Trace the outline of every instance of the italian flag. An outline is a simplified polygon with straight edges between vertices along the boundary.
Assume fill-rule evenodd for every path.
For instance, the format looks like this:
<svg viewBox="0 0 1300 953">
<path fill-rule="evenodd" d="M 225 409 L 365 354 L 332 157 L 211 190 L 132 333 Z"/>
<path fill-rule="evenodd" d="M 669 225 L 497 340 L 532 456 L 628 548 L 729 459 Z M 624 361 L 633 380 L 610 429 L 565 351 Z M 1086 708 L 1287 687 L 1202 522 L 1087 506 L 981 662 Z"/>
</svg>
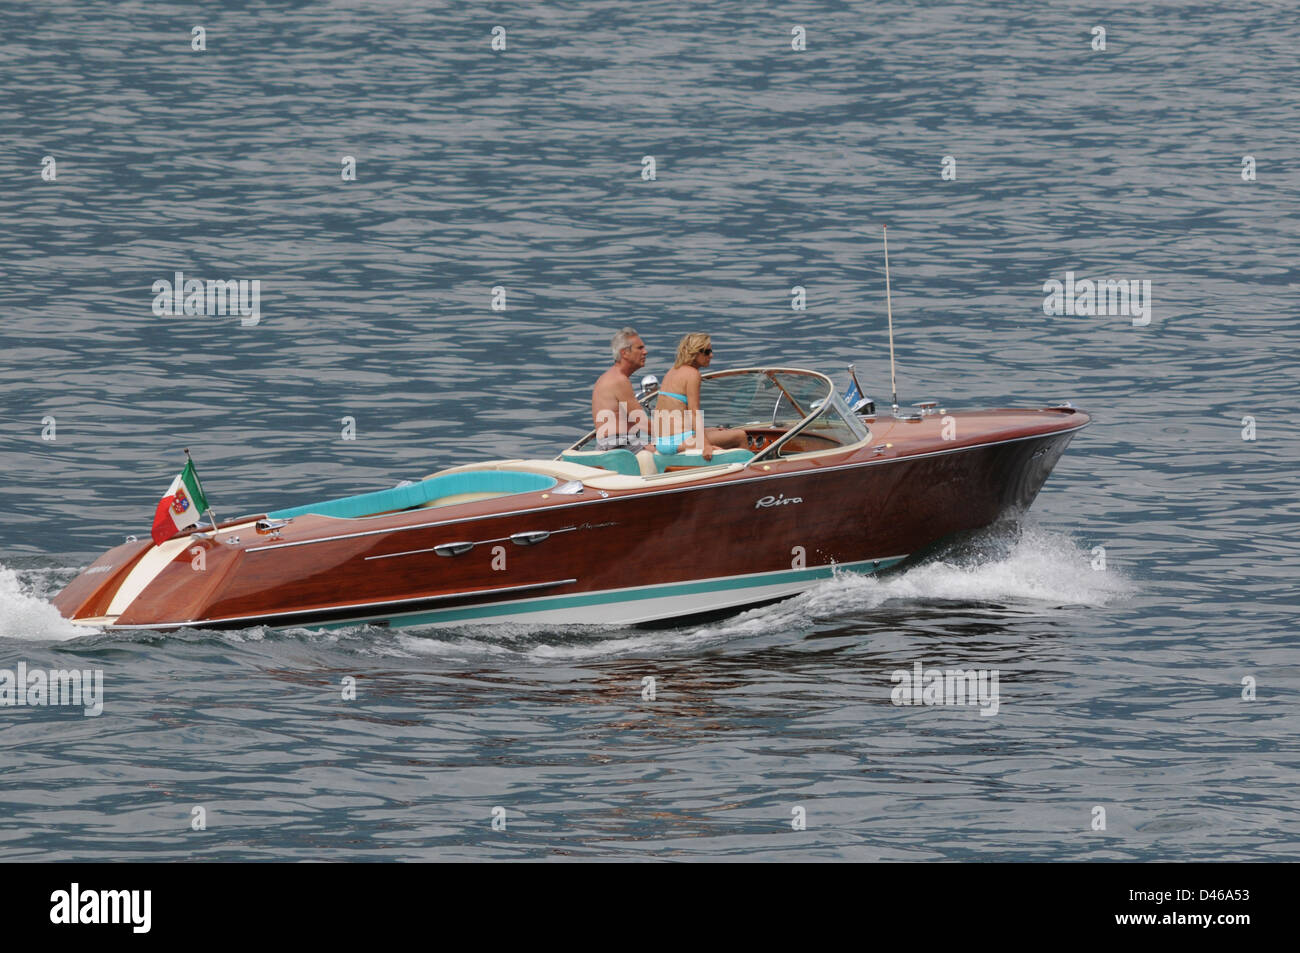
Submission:
<svg viewBox="0 0 1300 953">
<path fill-rule="evenodd" d="M 152 528 L 152 538 L 155 544 L 160 544 L 175 535 L 177 531 L 196 524 L 199 520 L 199 514 L 208 508 L 208 503 L 202 492 L 191 461 L 189 461 L 182 472 L 174 480 L 157 507 Z"/>
</svg>

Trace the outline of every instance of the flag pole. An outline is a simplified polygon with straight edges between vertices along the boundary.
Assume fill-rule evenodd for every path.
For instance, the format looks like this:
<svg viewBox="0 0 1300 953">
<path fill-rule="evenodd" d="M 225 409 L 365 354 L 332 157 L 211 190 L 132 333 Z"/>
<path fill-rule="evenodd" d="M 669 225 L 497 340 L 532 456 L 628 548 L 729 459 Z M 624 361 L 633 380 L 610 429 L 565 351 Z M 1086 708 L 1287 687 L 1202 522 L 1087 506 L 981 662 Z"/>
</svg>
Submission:
<svg viewBox="0 0 1300 953">
<path fill-rule="evenodd" d="M 887 298 L 887 313 L 888 317 L 891 375 L 892 408 L 896 417 L 898 408 L 897 392 L 895 377 L 895 366 L 892 321 L 892 310 L 890 292 L 887 237 L 887 226 L 882 225 L 882 233 L 884 244 L 884 255 Z"/>
<path fill-rule="evenodd" d="M 847 367 L 853 384 L 857 391 L 860 397 L 865 396 L 860 384 L 856 376 L 855 364 L 849 363 Z"/>
<path fill-rule="evenodd" d="M 212 523 L 212 532 L 215 534 L 217 527 L 217 520 L 215 513 L 211 507 L 209 499 L 203 487 L 196 468 L 194 464 L 188 448 L 184 448 L 184 452 L 187 458 L 187 462 L 193 471 L 200 490 L 203 494 L 205 501 L 209 502 L 206 511 L 210 518 Z"/>
</svg>

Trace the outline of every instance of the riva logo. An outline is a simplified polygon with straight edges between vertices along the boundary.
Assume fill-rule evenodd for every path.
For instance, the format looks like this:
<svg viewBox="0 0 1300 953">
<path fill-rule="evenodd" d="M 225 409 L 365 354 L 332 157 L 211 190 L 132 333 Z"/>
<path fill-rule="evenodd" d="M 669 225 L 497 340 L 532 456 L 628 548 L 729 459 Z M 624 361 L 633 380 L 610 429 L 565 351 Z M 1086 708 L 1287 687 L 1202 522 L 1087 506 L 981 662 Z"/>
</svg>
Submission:
<svg viewBox="0 0 1300 953">
<path fill-rule="evenodd" d="M 802 498 L 796 497 L 787 498 L 782 494 L 776 496 L 768 495 L 758 500 L 755 505 L 755 508 L 760 508 L 793 504 L 798 504 L 803 502 Z"/>
<path fill-rule="evenodd" d="M 69 891 L 59 890 L 50 895 L 51 903 L 50 920 L 52 924 L 131 924 L 134 933 L 149 933 L 151 926 L 151 890 L 81 890 L 78 883 L 73 882 Z"/>
</svg>

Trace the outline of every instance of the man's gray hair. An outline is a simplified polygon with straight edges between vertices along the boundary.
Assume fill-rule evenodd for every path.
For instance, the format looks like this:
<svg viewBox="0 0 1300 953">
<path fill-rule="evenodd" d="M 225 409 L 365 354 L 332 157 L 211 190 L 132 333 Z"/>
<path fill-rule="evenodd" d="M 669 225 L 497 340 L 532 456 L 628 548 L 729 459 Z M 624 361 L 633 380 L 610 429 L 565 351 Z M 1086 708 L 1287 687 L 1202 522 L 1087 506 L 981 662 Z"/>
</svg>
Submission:
<svg viewBox="0 0 1300 953">
<path fill-rule="evenodd" d="M 620 359 L 622 350 L 630 346 L 633 340 L 641 336 L 634 328 L 629 327 L 625 327 L 615 334 L 611 341 L 611 348 L 614 362 L 617 363 Z"/>
</svg>

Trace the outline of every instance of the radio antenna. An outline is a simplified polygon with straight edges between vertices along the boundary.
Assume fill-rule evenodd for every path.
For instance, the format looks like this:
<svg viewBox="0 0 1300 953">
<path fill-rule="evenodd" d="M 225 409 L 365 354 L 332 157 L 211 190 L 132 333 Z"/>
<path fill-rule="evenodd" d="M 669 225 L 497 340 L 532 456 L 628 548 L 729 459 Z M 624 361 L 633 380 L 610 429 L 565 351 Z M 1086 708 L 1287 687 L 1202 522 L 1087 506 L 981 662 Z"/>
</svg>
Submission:
<svg viewBox="0 0 1300 953">
<path fill-rule="evenodd" d="M 887 307 L 891 372 L 892 409 L 896 417 L 899 409 L 895 375 L 895 364 L 892 322 L 892 310 L 890 290 L 887 236 L 887 226 L 882 225 L 882 234 L 884 242 L 884 253 L 887 301 Z"/>
</svg>

